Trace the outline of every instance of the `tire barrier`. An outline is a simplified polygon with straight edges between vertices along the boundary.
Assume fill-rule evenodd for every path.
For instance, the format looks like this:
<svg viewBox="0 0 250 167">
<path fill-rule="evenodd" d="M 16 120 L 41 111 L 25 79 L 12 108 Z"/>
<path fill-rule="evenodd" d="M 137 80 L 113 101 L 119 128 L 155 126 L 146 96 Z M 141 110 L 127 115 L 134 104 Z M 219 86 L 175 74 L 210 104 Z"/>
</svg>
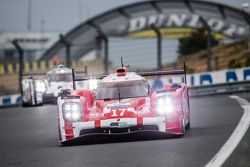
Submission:
<svg viewBox="0 0 250 167">
<path fill-rule="evenodd" d="M 24 71 L 25 73 L 34 72 L 44 72 L 52 69 L 57 64 L 52 61 L 41 61 L 37 62 L 33 61 L 35 62 L 25 63 L 24 64 Z M 9 74 L 11 74 L 18 73 L 19 69 L 19 63 L 10 63 L 6 64 L 0 64 L 0 75 Z M 77 68 L 81 66 L 82 66 L 81 62 L 72 61 L 72 64 L 73 68 Z"/>
</svg>

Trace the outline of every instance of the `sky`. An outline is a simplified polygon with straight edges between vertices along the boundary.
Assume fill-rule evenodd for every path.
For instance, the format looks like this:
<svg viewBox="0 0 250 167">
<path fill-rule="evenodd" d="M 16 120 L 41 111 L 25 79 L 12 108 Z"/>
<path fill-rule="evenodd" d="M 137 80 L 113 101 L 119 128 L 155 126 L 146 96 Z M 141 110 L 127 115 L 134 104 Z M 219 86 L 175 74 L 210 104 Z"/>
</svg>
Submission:
<svg viewBox="0 0 250 167">
<path fill-rule="evenodd" d="M 15 32 L 23 32 L 28 31 L 28 5 L 29 1 L 31 1 L 31 31 L 38 32 L 42 30 L 44 31 L 67 32 L 77 25 L 83 22 L 87 19 L 102 13 L 115 7 L 135 2 L 141 1 L 143 0 L 4 0 L 0 0 L 0 31 Z M 208 0 L 210 1 L 214 1 L 231 5 L 239 8 L 241 4 L 246 2 L 250 3 L 250 0 Z"/>
<path fill-rule="evenodd" d="M 0 31 L 8 31 L 13 32 L 18 31 L 27 31 L 28 17 L 28 5 L 29 1 L 31 1 L 32 10 L 32 17 L 31 21 L 32 25 L 31 31 L 41 31 L 42 27 L 42 20 L 44 20 L 44 30 L 46 31 L 67 32 L 75 26 L 79 24 L 89 18 L 104 12 L 115 7 L 133 2 L 135 0 L 0 0 Z"/>
<path fill-rule="evenodd" d="M 29 1 L 31 2 L 31 27 L 30 31 L 37 32 L 45 31 L 50 32 L 67 33 L 76 26 L 93 17 L 113 8 L 143 0 L 4 0 L 0 0 L 0 32 L 28 32 L 28 7 Z M 110 43 L 110 59 L 114 66 L 119 66 L 121 60 L 116 57 L 124 57 L 131 66 L 155 68 L 157 63 L 155 58 L 156 52 L 156 44 L 155 39 L 141 40 L 134 41 L 130 40 L 125 41 L 113 39 Z M 163 57 L 162 55 L 163 64 L 174 61 L 178 56 L 177 52 L 178 40 L 163 40 Z M 250 3 L 250 0 L 207 0 L 227 4 L 236 7 L 240 7 L 242 3 Z"/>
</svg>

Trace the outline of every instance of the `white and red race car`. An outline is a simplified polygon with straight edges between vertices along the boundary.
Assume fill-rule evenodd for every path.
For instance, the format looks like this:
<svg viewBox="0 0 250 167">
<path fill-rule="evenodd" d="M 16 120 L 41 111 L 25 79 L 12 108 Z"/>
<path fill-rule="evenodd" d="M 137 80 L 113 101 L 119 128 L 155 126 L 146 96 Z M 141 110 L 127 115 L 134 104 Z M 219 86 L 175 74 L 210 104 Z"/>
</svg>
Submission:
<svg viewBox="0 0 250 167">
<path fill-rule="evenodd" d="M 34 106 L 41 105 L 45 103 L 55 103 L 57 102 L 57 98 L 63 89 L 73 89 L 72 78 L 72 69 L 68 68 L 63 65 L 58 65 L 46 73 L 33 73 L 21 74 L 24 76 L 28 76 L 27 78 L 23 78 L 22 81 L 22 103 L 24 107 L 27 106 Z M 86 87 L 88 86 L 84 86 L 82 82 L 78 83 L 78 87 Z M 40 76 L 40 79 L 38 79 L 32 76 Z M 86 68 L 85 71 L 80 73 L 82 73 L 86 76 Z"/>
<path fill-rule="evenodd" d="M 108 75 L 78 77 L 73 74 L 73 83 L 76 81 L 87 80 L 93 78 L 97 78 L 101 79 L 98 84 L 97 89 L 93 91 L 89 89 L 81 89 L 65 90 L 62 95 L 57 99 L 58 111 L 58 119 L 59 139 L 60 143 L 64 144 L 69 143 L 75 139 L 79 138 L 86 135 L 103 134 L 107 135 L 131 133 L 146 131 L 155 131 L 183 136 L 186 130 L 190 128 L 190 115 L 188 89 L 186 83 L 174 84 L 165 84 L 163 89 L 155 91 L 151 91 L 149 83 L 143 76 L 169 75 L 186 74 L 185 70 L 160 71 L 135 73 L 136 72 L 128 72 L 124 67 L 117 69 L 116 73 L 112 73 Z"/>
<path fill-rule="evenodd" d="M 63 65 L 58 65 L 46 74 L 43 80 L 46 86 L 46 90 L 43 95 L 43 102 L 46 103 L 56 103 L 57 99 L 57 98 L 62 90 L 63 89 L 73 89 L 72 80 L 72 71 L 71 69 L 66 67 Z"/>
</svg>

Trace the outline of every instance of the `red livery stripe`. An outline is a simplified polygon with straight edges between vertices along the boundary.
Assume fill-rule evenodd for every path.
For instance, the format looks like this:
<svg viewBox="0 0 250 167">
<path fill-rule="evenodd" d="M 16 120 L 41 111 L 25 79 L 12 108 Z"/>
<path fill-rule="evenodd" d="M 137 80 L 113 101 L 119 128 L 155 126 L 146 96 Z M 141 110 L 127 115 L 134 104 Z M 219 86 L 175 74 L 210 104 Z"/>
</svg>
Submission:
<svg viewBox="0 0 250 167">
<path fill-rule="evenodd" d="M 99 120 L 95 120 L 94 125 L 95 128 L 100 128 L 101 126 L 101 121 Z"/>
<path fill-rule="evenodd" d="M 64 122 L 64 127 L 66 136 L 66 140 L 69 140 L 74 138 L 73 126 L 71 122 Z"/>
<path fill-rule="evenodd" d="M 143 125 L 143 117 L 137 117 L 137 125 Z"/>
</svg>

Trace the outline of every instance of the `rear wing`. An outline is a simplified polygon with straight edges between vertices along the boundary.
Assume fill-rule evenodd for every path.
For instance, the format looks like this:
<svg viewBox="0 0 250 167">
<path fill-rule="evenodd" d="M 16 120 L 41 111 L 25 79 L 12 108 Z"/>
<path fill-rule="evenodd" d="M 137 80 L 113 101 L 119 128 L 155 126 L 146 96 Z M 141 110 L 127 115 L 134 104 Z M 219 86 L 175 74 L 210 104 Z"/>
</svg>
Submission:
<svg viewBox="0 0 250 167">
<path fill-rule="evenodd" d="M 139 72 L 136 74 L 143 76 L 153 76 L 168 75 L 184 75 L 184 81 L 185 85 L 187 83 L 186 78 L 186 65 L 184 61 L 183 66 L 183 70 L 172 70 L 160 71 L 144 72 Z"/>
<path fill-rule="evenodd" d="M 186 65 L 184 61 L 183 66 L 183 70 L 170 70 L 160 71 L 144 72 L 137 72 L 136 74 L 143 76 L 151 76 L 168 75 L 184 75 L 184 80 L 185 84 L 187 83 L 186 78 Z M 74 75 L 77 73 L 73 68 L 72 70 L 72 77 L 73 85 L 73 89 L 76 89 L 75 81 L 81 81 L 93 79 L 102 79 L 110 74 L 93 75 L 78 76 Z"/>
<path fill-rule="evenodd" d="M 74 91 L 76 89 L 76 85 L 75 82 L 78 81 L 84 81 L 92 79 L 102 79 L 107 76 L 108 76 L 108 74 L 96 75 L 90 75 L 80 76 L 76 76 L 77 73 L 81 73 L 77 71 L 76 72 L 73 68 L 72 71 L 72 75 L 73 87 Z"/>
<path fill-rule="evenodd" d="M 38 76 L 45 75 L 49 72 L 48 71 L 46 72 L 33 72 L 25 73 L 21 73 L 21 78 L 24 76 Z M 74 73 L 78 73 L 81 74 L 79 73 L 87 75 L 87 68 L 85 65 L 84 71 L 74 71 Z"/>
</svg>

